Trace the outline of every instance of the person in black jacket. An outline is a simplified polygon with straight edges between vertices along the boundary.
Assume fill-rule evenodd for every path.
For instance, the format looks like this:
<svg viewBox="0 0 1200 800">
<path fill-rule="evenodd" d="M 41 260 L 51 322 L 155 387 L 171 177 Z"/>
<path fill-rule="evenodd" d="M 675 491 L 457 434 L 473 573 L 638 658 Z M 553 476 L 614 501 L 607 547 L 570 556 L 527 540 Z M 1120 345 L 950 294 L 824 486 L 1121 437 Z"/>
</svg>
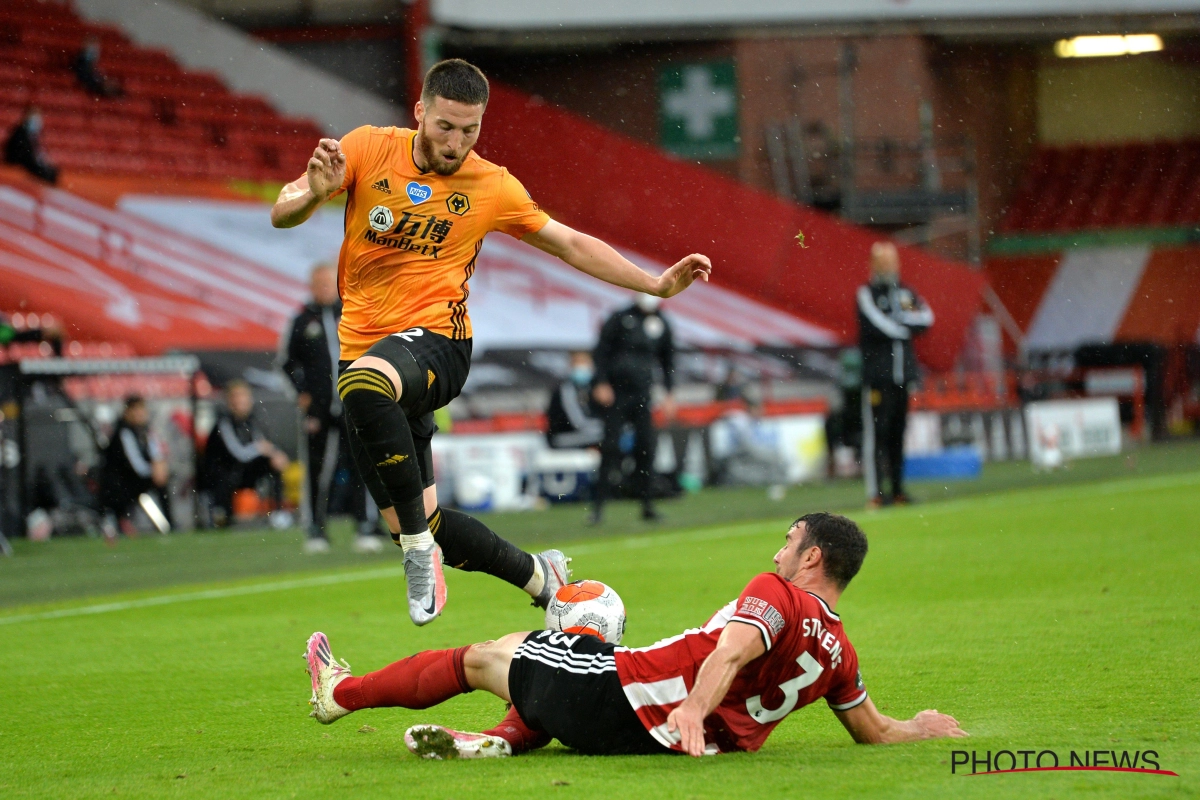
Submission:
<svg viewBox="0 0 1200 800">
<path fill-rule="evenodd" d="M 339 352 L 337 328 L 342 309 L 338 294 L 336 268 L 322 263 L 311 272 L 312 300 L 294 318 L 285 336 L 281 365 L 297 392 L 297 405 L 304 416 L 303 428 L 307 438 L 307 465 L 309 517 L 311 521 L 306 551 L 312 553 L 328 552 L 326 525 L 335 474 L 341 469 L 350 477 L 346 490 L 349 509 L 359 523 L 355 549 L 361 552 L 380 552 L 384 547 L 378 534 L 378 512 L 349 456 L 344 409 L 335 388 L 335 369 Z"/>
<path fill-rule="evenodd" d="M 626 424 L 631 423 L 634 430 L 633 454 L 635 463 L 633 479 L 642 504 L 642 518 L 648 521 L 660 519 L 652 503 L 652 479 L 656 440 L 651 413 L 651 391 L 656 367 L 661 369 L 667 396 L 663 406 L 669 416 L 673 416 L 674 404 L 672 397 L 674 349 L 671 328 L 658 309 L 660 298 L 640 293 L 634 305 L 616 312 L 603 325 L 594 353 L 595 371 L 593 397 L 604 410 L 604 436 L 601 447 L 601 463 L 591 521 L 594 525 L 601 520 L 603 505 L 611 494 L 613 486 L 621 477 L 622 456 L 620 442 Z"/>
<path fill-rule="evenodd" d="M 105 524 L 107 535 L 115 535 L 115 523 L 119 522 L 126 532 L 132 532 L 131 514 L 142 494 L 149 494 L 165 517 L 170 517 L 166 489 L 169 475 L 165 454 L 161 442 L 149 432 L 149 412 L 143 397 L 133 395 L 126 399 L 124 410 L 103 453 L 103 463 L 100 475 L 100 503 L 106 517 Z"/>
<path fill-rule="evenodd" d="M 568 378 L 552 392 L 547 412 L 547 440 L 550 448 L 581 448 L 598 446 L 602 441 L 604 424 L 597 414 L 592 399 L 592 383 L 594 375 L 594 366 L 591 354 L 585 351 L 571 353 L 571 366 Z"/>
<path fill-rule="evenodd" d="M 862 359 L 863 464 L 868 506 L 875 507 L 892 502 L 904 504 L 911 501 L 904 491 L 903 445 L 908 412 L 909 390 L 920 376 L 912 339 L 933 325 L 933 312 L 913 290 L 899 281 L 899 256 L 895 244 L 879 241 L 871 249 L 871 278 L 869 283 L 860 287 L 856 295 Z M 891 493 L 885 496 L 880 480 L 885 473 L 890 477 Z"/>
<path fill-rule="evenodd" d="M 119 97 L 123 92 L 120 85 L 110 79 L 100 70 L 99 63 L 101 51 L 100 39 L 90 35 L 85 41 L 83 46 L 71 63 L 71 67 L 81 87 L 93 95 L 100 97 Z"/>
<path fill-rule="evenodd" d="M 252 390 L 243 380 L 229 381 L 225 389 L 227 408 L 220 411 L 205 446 L 204 465 L 205 484 L 212 502 L 214 521 L 221 526 L 229 525 L 233 520 L 232 498 L 235 491 L 244 488 L 255 488 L 261 479 L 270 478 L 277 508 L 282 498 L 280 474 L 289 464 L 288 456 L 268 440 L 266 429 L 256 412 Z M 288 515 L 280 514 L 275 520 L 289 520 Z"/>
<path fill-rule="evenodd" d="M 59 169 L 47 159 L 41 147 L 40 140 L 43 122 L 39 109 L 35 106 L 29 106 L 16 126 L 12 129 L 4 145 L 4 162 L 23 168 L 38 178 L 53 184 L 57 182 Z"/>
</svg>

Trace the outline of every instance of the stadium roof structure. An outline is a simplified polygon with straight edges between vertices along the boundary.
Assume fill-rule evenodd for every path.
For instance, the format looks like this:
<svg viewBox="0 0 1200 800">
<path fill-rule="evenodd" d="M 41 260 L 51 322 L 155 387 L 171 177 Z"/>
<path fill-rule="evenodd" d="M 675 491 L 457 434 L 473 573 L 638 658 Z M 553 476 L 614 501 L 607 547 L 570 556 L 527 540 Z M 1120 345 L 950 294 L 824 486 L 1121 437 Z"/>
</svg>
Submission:
<svg viewBox="0 0 1200 800">
<path fill-rule="evenodd" d="M 843 0 L 837 3 L 789 0 L 763 0 L 749 4 L 718 0 L 612 0 L 602 3 L 565 3 L 560 0 L 431 0 L 432 17 L 437 24 L 468 30 L 551 32 L 644 28 L 742 28 L 769 25 L 884 25 L 900 23 L 970 22 L 1060 19 L 1064 25 L 1092 25 L 1100 18 L 1108 18 L 1105 29 L 1137 17 L 1162 17 L 1165 25 L 1176 15 L 1200 14 L 1200 0 Z M 1176 24 L 1194 25 L 1194 21 L 1175 20 Z"/>
</svg>

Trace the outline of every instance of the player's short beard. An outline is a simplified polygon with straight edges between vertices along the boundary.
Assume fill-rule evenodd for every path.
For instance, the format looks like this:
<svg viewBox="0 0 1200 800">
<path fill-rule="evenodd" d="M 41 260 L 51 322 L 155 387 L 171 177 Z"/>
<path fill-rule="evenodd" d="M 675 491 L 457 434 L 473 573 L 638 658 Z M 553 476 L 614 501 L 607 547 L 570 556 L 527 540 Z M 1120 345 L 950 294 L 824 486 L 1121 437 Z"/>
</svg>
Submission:
<svg viewBox="0 0 1200 800">
<path fill-rule="evenodd" d="M 453 162 L 447 163 L 435 149 L 433 142 L 418 131 L 417 140 L 417 146 L 428 170 L 442 176 L 449 176 L 455 174 L 461 167 L 470 152 L 470 148 L 461 156 Z"/>
</svg>

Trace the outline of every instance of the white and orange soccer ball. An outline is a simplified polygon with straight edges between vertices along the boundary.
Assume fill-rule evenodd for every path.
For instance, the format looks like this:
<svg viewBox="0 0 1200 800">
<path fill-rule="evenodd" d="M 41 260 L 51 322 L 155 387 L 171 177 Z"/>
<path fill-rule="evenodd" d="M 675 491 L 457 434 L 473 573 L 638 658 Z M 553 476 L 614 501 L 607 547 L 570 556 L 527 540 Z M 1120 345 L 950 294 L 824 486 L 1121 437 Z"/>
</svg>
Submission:
<svg viewBox="0 0 1200 800">
<path fill-rule="evenodd" d="M 546 610 L 546 623 L 547 629 L 569 633 L 584 633 L 593 635 L 608 643 L 620 644 L 625 630 L 626 616 L 622 600 L 612 588 L 600 582 L 591 580 L 583 580 L 562 586 L 551 600 Z"/>
</svg>

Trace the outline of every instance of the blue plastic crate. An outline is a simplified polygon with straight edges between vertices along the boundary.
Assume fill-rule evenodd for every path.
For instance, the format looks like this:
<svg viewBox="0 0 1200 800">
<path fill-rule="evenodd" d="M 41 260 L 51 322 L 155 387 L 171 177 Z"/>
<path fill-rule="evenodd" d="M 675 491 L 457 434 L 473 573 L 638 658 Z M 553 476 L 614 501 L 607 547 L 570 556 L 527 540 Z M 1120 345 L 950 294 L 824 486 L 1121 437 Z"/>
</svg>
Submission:
<svg viewBox="0 0 1200 800">
<path fill-rule="evenodd" d="M 905 458 L 905 478 L 916 481 L 927 480 L 967 480 L 980 478 L 982 468 L 982 459 L 977 451 L 970 447 L 953 447 L 939 453 L 909 456 Z"/>
</svg>

